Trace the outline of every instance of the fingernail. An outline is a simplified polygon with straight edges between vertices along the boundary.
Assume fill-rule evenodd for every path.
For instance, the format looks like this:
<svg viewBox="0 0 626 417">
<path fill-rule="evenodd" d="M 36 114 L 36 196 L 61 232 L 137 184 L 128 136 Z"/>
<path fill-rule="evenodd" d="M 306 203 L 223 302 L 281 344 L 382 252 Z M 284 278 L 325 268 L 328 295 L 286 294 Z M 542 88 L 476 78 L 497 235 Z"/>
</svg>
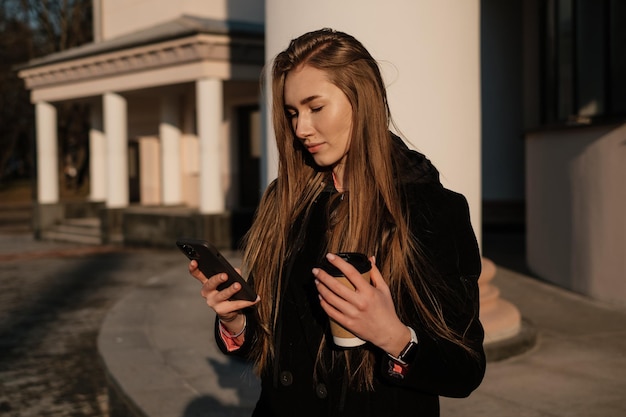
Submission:
<svg viewBox="0 0 626 417">
<path fill-rule="evenodd" d="M 315 279 L 314 281 L 315 285 L 319 285 L 320 281 L 319 283 L 319 280 Z"/>
<path fill-rule="evenodd" d="M 330 261 L 331 261 L 335 260 L 336 256 L 334 254 L 330 253 L 329 252 L 326 256 L 326 258 Z"/>
<path fill-rule="evenodd" d="M 313 268 L 312 271 L 313 275 L 316 276 L 317 276 L 319 272 L 319 268 Z"/>
</svg>

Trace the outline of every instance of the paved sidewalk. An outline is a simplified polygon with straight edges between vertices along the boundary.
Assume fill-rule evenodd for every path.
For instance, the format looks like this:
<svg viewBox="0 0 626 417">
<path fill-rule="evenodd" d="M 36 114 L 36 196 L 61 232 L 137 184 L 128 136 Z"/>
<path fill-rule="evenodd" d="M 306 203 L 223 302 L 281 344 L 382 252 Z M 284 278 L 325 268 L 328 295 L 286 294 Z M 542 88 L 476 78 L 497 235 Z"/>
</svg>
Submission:
<svg viewBox="0 0 626 417">
<path fill-rule="evenodd" d="M 119 246 L 113 245 L 86 245 L 82 244 L 35 240 L 30 234 L 18 233 L 20 234 L 10 235 L 0 234 L 0 261 L 30 260 L 34 259 L 56 257 L 56 258 L 71 257 L 99 253 L 103 253 L 119 251 L 123 249 Z"/>
<path fill-rule="evenodd" d="M 602 304 L 546 284 L 499 266 L 494 283 L 501 291 L 504 298 L 514 303 L 537 331 L 538 343 L 527 353 L 499 362 L 489 363 L 484 383 L 467 399 L 442 399 L 442 416 L 487 417 L 613 417 L 626 415 L 626 308 Z M 145 285 L 131 292 L 110 311 L 101 329 L 98 344 L 103 361 L 111 380 L 117 404 L 148 417 L 249 416 L 258 395 L 258 382 L 247 365 L 221 355 L 214 344 L 212 329 L 214 317 L 199 295 L 199 284 L 187 274 L 185 261 L 181 257 L 181 265 L 146 279 Z M 227 255 L 236 266 L 239 261 L 235 252 Z"/>
</svg>

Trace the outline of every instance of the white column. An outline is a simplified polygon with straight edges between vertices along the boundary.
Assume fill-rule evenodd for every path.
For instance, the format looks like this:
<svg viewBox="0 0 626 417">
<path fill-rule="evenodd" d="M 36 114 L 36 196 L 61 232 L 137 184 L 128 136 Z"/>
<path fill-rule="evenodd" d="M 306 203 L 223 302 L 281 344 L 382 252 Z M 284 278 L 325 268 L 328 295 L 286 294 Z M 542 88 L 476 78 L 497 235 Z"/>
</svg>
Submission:
<svg viewBox="0 0 626 417">
<path fill-rule="evenodd" d="M 163 98 L 161 105 L 161 119 L 159 127 L 159 131 L 161 147 L 161 164 L 162 170 L 161 174 L 162 182 L 161 186 L 162 198 L 162 204 L 167 205 L 175 205 L 180 204 L 182 200 L 181 179 L 181 135 L 179 115 L 178 96 L 167 96 Z"/>
<path fill-rule="evenodd" d="M 105 93 L 103 97 L 104 121 L 104 127 L 107 143 L 107 200 L 106 204 L 108 208 L 120 208 L 127 207 L 129 203 L 128 153 L 127 110 L 127 104 L 125 98 L 118 94 L 114 93 Z"/>
<path fill-rule="evenodd" d="M 266 61 L 270 61 L 276 54 L 287 47 L 290 40 L 308 31 L 329 27 L 349 33 L 361 41 L 379 63 L 387 89 L 391 113 L 403 136 L 428 157 L 440 171 L 443 184 L 448 188 L 463 193 L 469 202 L 472 222 L 479 244 L 481 240 L 481 108 L 480 85 L 480 0 L 435 1 L 429 0 L 386 0 L 383 5 L 379 2 L 320 0 L 313 2 L 294 2 L 290 0 L 266 0 Z M 516 309 L 502 309 L 503 300 L 499 299 L 496 291 L 496 317 L 505 316 L 504 325 L 492 323 L 489 316 L 483 321 L 489 342 L 510 336 L 520 329 L 520 317 Z M 272 178 L 274 150 L 271 117 L 268 117 L 268 148 L 265 155 L 268 179 Z M 481 293 L 481 306 L 488 282 L 495 274 L 495 267 L 485 267 L 485 276 L 490 275 L 489 279 L 482 278 Z M 266 98 L 271 101 L 271 91 L 265 91 Z M 306 16 L 306 19 L 293 19 L 292 16 Z"/>
<path fill-rule="evenodd" d="M 386 0 L 383 7 L 379 2 L 320 0 L 313 2 L 294 2 L 290 0 L 266 0 L 266 52 L 268 60 L 287 47 L 289 40 L 307 31 L 329 27 L 349 33 L 361 41 L 379 63 L 386 83 L 392 116 L 404 136 L 430 159 L 440 171 L 443 185 L 465 195 L 470 204 L 472 221 L 481 242 L 481 134 L 480 61 L 480 0 L 441 1 L 423 0 Z M 289 16 L 307 16 L 307 19 L 294 19 Z"/>
<path fill-rule="evenodd" d="M 38 182 L 37 199 L 39 204 L 46 204 L 57 203 L 59 200 L 59 182 L 58 159 L 57 124 L 57 113 L 56 109 L 52 104 L 45 102 L 38 102 L 35 107 L 36 115 L 37 166 L 37 178 Z"/>
<path fill-rule="evenodd" d="M 100 102 L 92 106 L 91 111 L 91 124 L 89 132 L 89 141 L 90 151 L 89 155 L 90 161 L 90 194 L 89 199 L 92 201 L 106 201 L 107 197 L 107 168 L 106 163 L 107 159 L 106 151 L 107 153 L 106 139 L 103 128 L 102 106 Z"/>
<path fill-rule="evenodd" d="M 220 153 L 221 127 L 223 116 L 223 90 L 222 81 L 217 79 L 203 79 L 196 82 L 197 133 L 200 145 L 200 179 L 199 188 L 200 200 L 199 209 L 202 214 L 222 213 L 225 209 L 225 196 L 221 184 L 221 164 Z"/>
</svg>

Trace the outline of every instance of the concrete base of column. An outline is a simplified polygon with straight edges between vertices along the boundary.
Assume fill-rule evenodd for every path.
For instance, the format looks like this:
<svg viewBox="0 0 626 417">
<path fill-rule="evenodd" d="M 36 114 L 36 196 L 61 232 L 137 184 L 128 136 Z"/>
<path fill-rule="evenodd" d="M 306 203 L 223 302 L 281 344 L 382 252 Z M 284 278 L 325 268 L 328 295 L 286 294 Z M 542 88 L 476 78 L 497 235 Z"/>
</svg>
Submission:
<svg viewBox="0 0 626 417">
<path fill-rule="evenodd" d="M 485 330 L 485 343 L 492 343 L 515 336 L 521 330 L 521 315 L 519 311 L 512 303 L 500 298 L 500 290 L 491 283 L 496 274 L 497 269 L 494 263 L 486 258 L 482 258 L 482 272 L 479 280 L 480 298 L 480 318 Z"/>
<path fill-rule="evenodd" d="M 482 258 L 482 272 L 479 279 L 480 301 L 480 319 L 485 331 L 485 349 L 489 360 L 500 360 L 521 353 L 534 345 L 536 337 L 532 324 L 524 321 L 517 307 L 507 300 L 500 298 L 500 290 L 491 283 L 496 275 L 497 270 L 496 266 L 490 259 Z"/>
<path fill-rule="evenodd" d="M 64 205 L 60 203 L 53 203 L 51 204 L 35 204 L 33 212 L 33 225 L 34 237 L 37 239 L 41 239 L 44 232 L 64 219 L 65 215 Z"/>
<path fill-rule="evenodd" d="M 125 208 L 106 208 L 106 207 L 101 210 L 99 217 L 101 222 L 101 232 L 103 243 L 110 244 L 120 244 L 124 243 L 123 222 Z"/>
</svg>

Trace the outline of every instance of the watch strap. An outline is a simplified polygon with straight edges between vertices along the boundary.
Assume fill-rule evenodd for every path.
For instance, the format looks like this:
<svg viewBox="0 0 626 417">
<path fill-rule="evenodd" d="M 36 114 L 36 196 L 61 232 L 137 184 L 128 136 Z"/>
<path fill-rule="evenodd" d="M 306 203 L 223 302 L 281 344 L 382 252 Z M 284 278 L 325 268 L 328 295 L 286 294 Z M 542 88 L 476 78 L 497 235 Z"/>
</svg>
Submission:
<svg viewBox="0 0 626 417">
<path fill-rule="evenodd" d="M 394 361 L 403 366 L 407 366 L 410 358 L 411 358 L 412 354 L 417 347 L 418 341 L 415 331 L 409 326 L 407 326 L 410 332 L 411 338 L 410 340 L 397 357 L 394 356 L 389 353 L 388 352 L 388 356 Z"/>
</svg>

